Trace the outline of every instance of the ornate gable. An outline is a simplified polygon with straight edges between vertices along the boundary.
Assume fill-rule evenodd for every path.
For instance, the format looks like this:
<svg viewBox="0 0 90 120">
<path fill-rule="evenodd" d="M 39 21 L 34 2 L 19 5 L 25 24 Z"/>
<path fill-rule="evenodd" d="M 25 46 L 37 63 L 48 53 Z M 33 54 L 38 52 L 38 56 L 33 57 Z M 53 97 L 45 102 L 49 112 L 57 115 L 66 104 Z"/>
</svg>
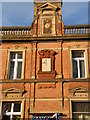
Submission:
<svg viewBox="0 0 90 120">
<path fill-rule="evenodd" d="M 62 22 L 62 9 L 61 11 L 62 5 L 62 1 L 58 2 L 54 1 L 56 2 L 48 1 L 46 1 L 42 2 L 44 1 L 38 2 L 39 1 L 34 1 L 34 16 L 33 31 L 33 36 L 37 36 L 35 35 L 42 36 L 52 36 L 61 35 L 62 28 L 61 30 L 62 24 L 61 26 Z"/>
<path fill-rule="evenodd" d="M 72 93 L 71 96 L 78 97 L 88 97 L 88 95 L 89 93 L 87 88 L 79 87 L 76 88 L 68 90 L 70 91 L 68 92 Z"/>
<path fill-rule="evenodd" d="M 3 98 L 9 98 L 7 99 L 14 98 L 22 98 L 24 90 L 22 90 L 15 88 L 10 88 L 8 89 L 7 89 L 3 91 L 2 90 L 3 96 Z"/>
<path fill-rule="evenodd" d="M 48 3 L 45 3 L 42 5 L 38 7 L 38 15 L 40 16 L 40 20 L 39 27 L 40 25 L 39 34 L 42 35 L 55 35 L 55 14 L 57 7 L 57 6 L 47 2 Z"/>
</svg>

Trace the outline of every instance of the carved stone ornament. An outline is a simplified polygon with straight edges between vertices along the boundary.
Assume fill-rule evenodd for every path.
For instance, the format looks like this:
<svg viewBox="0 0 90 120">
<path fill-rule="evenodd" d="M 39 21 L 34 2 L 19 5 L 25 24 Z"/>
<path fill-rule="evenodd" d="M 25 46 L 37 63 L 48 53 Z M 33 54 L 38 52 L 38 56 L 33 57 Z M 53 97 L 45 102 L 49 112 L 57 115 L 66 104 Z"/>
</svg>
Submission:
<svg viewBox="0 0 90 120">
<path fill-rule="evenodd" d="M 40 66 L 38 74 L 39 79 L 45 79 L 43 78 L 48 79 L 46 78 L 53 79 L 55 76 L 55 58 L 56 52 L 52 50 L 42 50 L 39 52 L 40 58 Z"/>
<path fill-rule="evenodd" d="M 43 33 L 47 34 L 51 34 L 52 32 L 52 20 L 50 19 L 44 19 L 43 24 Z"/>
<path fill-rule="evenodd" d="M 80 44 L 76 44 L 76 47 L 79 48 L 80 46 Z"/>
<path fill-rule="evenodd" d="M 12 99 L 14 98 L 15 99 L 24 97 L 23 96 L 23 94 L 24 90 L 20 90 L 15 88 L 11 88 L 3 91 L 2 90 L 3 98 Z"/>
<path fill-rule="evenodd" d="M 89 92 L 88 94 L 88 89 L 81 87 L 77 87 L 79 88 L 70 89 L 69 92 L 71 92 L 71 96 L 74 97 L 88 97 Z"/>
<path fill-rule="evenodd" d="M 15 48 L 15 49 L 19 49 L 20 46 L 16 45 Z"/>
</svg>

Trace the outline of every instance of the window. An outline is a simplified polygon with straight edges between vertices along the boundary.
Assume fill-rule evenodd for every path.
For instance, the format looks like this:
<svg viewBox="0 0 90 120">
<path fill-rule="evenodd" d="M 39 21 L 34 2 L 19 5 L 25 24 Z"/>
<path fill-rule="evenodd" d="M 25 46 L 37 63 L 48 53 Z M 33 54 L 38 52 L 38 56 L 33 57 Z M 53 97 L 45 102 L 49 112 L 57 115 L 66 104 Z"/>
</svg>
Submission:
<svg viewBox="0 0 90 120">
<path fill-rule="evenodd" d="M 73 73 L 73 78 L 86 78 L 86 70 L 85 57 L 85 51 L 79 51 L 81 50 L 77 51 L 76 49 L 76 51 L 72 51 L 72 59 Z"/>
<path fill-rule="evenodd" d="M 19 102 L 12 102 L 14 103 L 10 102 L 5 102 L 4 104 L 3 102 L 2 109 L 2 115 L 4 116 L 2 116 L 4 120 L 20 120 L 21 116 L 21 103 Z"/>
<path fill-rule="evenodd" d="M 24 70 L 25 66 L 25 50 L 24 49 L 20 50 L 22 49 L 15 50 L 17 49 L 11 49 L 9 50 L 8 51 L 7 60 L 7 64 L 5 73 L 5 77 L 6 81 L 8 78 L 9 80 L 16 79 L 21 80 L 19 79 L 24 79 L 24 72 L 25 68 Z"/>
<path fill-rule="evenodd" d="M 72 102 L 72 112 L 73 120 L 90 120 L 90 102 Z"/>
<path fill-rule="evenodd" d="M 21 79 L 22 67 L 22 53 L 20 52 L 21 53 L 17 53 L 11 52 L 10 55 L 10 60 L 9 73 L 9 79 Z"/>
</svg>

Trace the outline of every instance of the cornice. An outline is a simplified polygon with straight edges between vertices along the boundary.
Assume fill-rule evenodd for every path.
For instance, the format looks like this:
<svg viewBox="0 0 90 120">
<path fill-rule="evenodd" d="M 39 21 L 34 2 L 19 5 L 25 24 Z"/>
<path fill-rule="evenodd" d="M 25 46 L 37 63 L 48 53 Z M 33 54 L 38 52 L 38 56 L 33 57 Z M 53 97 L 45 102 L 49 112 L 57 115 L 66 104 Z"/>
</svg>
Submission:
<svg viewBox="0 0 90 120">
<path fill-rule="evenodd" d="M 26 29 L 31 29 L 31 26 L 0 26 L 0 29 L 3 30 L 14 30 L 21 29 L 19 30 L 23 29 L 21 30 Z"/>
<path fill-rule="evenodd" d="M 73 41 L 79 41 L 77 40 L 81 41 L 79 40 L 83 41 L 81 40 L 85 41 L 89 41 L 90 37 L 90 35 L 88 34 L 84 34 L 86 35 L 70 35 L 56 36 L 37 36 L 33 37 L 29 36 L 3 36 L 1 40 L 3 42 L 22 42 L 35 41 L 52 41 L 61 40 L 70 41 L 68 40 Z"/>
<path fill-rule="evenodd" d="M 49 80 L 43 79 L 41 80 L 37 79 L 39 80 L 33 79 L 35 80 L 30 79 L 24 80 L 0 80 L 0 83 L 9 83 L 7 84 L 14 83 L 43 83 L 50 82 L 48 83 L 52 82 L 50 83 L 55 82 L 64 82 L 62 83 L 67 82 L 85 82 L 89 83 L 90 82 L 90 78 L 84 79 L 80 79 L 70 78 L 72 79 L 66 78 L 68 79 L 57 79 Z"/>
<path fill-rule="evenodd" d="M 86 28 L 90 27 L 90 24 L 79 24 L 75 25 L 64 25 L 64 28 Z"/>
</svg>

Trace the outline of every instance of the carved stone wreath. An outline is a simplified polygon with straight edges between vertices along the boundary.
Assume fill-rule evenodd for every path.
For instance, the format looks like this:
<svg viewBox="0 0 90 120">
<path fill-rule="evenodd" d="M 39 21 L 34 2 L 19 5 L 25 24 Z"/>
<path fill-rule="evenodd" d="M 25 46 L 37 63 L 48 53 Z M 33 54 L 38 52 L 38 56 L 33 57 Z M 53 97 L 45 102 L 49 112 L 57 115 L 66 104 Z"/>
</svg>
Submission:
<svg viewBox="0 0 90 120">
<path fill-rule="evenodd" d="M 43 33 L 48 34 L 48 33 L 51 34 L 52 32 L 52 20 L 50 19 L 44 19 L 43 27 L 44 25 L 43 29 Z"/>
</svg>

